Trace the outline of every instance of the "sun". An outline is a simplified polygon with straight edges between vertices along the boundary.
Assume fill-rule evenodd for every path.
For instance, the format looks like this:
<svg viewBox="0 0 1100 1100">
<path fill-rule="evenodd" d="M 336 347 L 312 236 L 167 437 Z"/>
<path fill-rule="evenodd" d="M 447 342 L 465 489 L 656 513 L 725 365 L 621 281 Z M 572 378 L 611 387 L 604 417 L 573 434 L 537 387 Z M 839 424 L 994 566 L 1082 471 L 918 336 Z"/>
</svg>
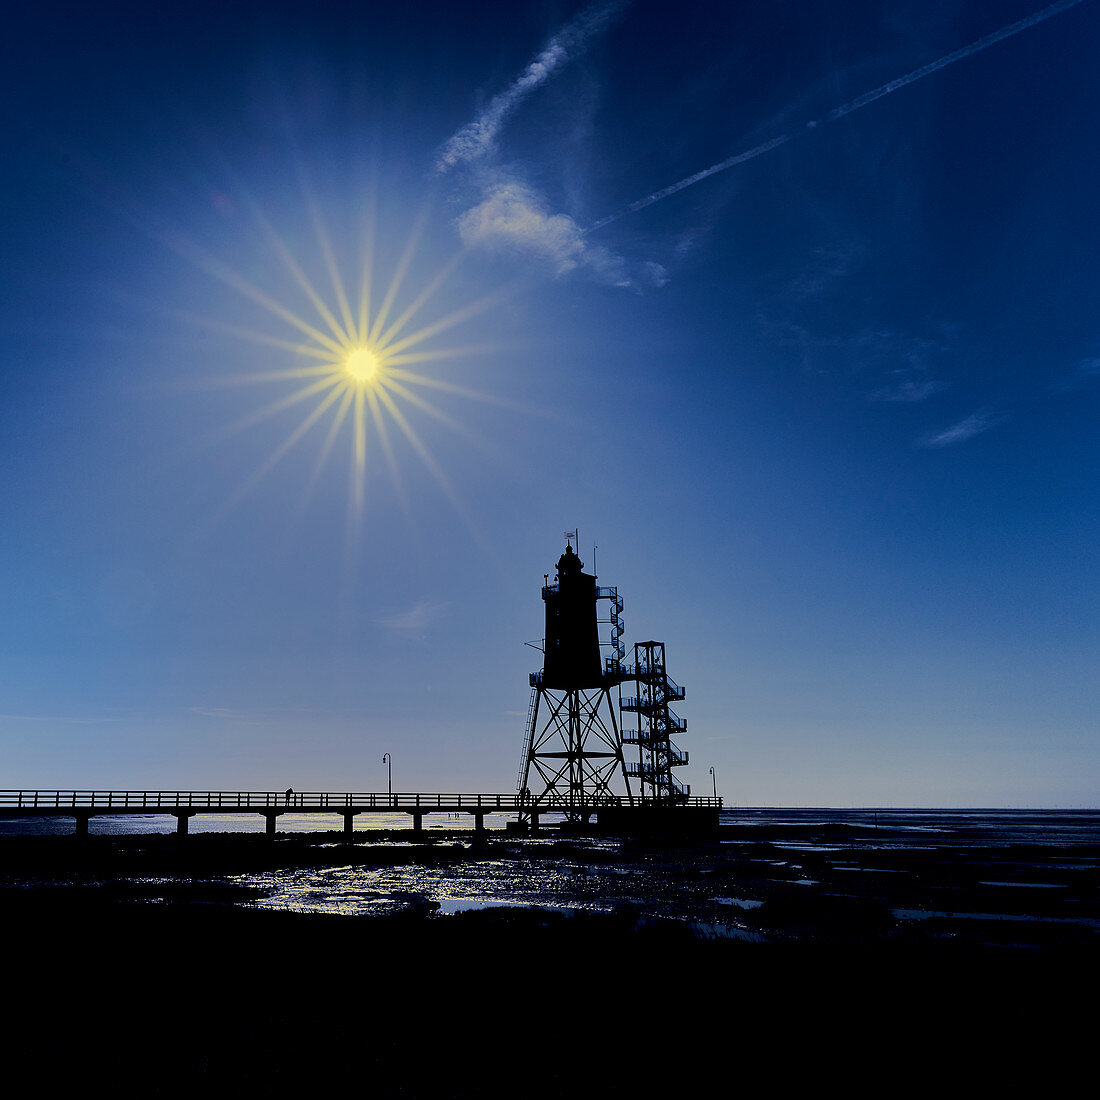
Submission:
<svg viewBox="0 0 1100 1100">
<path fill-rule="evenodd" d="M 172 245 L 196 264 L 255 303 L 297 334 L 297 340 L 215 322 L 213 326 L 293 357 L 294 364 L 220 379 L 221 384 L 298 383 L 296 387 L 229 426 L 222 435 L 229 436 L 296 406 L 309 408 L 304 417 L 254 474 L 226 502 L 222 510 L 233 507 L 315 427 L 322 438 L 306 491 L 307 498 L 341 436 L 351 437 L 350 506 L 355 515 L 362 515 L 368 454 L 381 454 L 402 501 L 405 496 L 393 437 L 401 437 L 429 471 L 469 528 L 474 529 L 445 473 L 413 422 L 425 415 L 491 450 L 490 444 L 428 399 L 425 390 L 511 406 L 510 402 L 439 377 L 439 369 L 456 358 L 493 350 L 491 345 L 439 346 L 435 338 L 507 297 L 505 288 L 414 328 L 412 322 L 458 265 L 457 255 L 401 307 L 401 289 L 417 244 L 417 232 L 411 238 L 384 293 L 372 294 L 372 232 L 367 232 L 357 299 L 349 295 L 318 210 L 311 209 L 318 248 L 329 277 L 332 297 L 327 301 L 262 213 L 253 210 L 267 240 L 312 307 L 305 315 L 284 304 L 201 248 L 178 241 Z"/>
<path fill-rule="evenodd" d="M 374 384 L 381 374 L 383 369 L 383 362 L 378 353 L 369 347 L 363 346 L 356 346 L 351 349 L 343 359 L 342 366 L 344 372 L 355 386 L 365 388 Z"/>
</svg>

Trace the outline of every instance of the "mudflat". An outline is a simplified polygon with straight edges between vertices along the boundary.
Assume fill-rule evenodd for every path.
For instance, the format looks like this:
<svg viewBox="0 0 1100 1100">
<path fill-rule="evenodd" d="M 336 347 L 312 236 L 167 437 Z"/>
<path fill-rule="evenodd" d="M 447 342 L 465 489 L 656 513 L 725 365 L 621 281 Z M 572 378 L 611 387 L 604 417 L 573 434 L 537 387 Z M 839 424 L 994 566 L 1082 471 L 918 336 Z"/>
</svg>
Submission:
<svg viewBox="0 0 1100 1100">
<path fill-rule="evenodd" d="M 124 1080 L 140 1095 L 229 1094 L 249 1089 L 341 1087 L 379 1096 L 586 1096 L 745 1089 L 752 1082 L 821 1087 L 831 1078 L 882 1088 L 1051 1084 L 1089 1056 L 1096 1019 L 1081 994 L 1098 976 L 1097 849 L 1091 845 L 993 844 L 951 835 L 936 843 L 818 825 L 727 829 L 711 843 L 673 844 L 578 836 L 539 840 L 441 835 L 423 844 L 384 834 L 344 845 L 334 836 L 192 836 L 0 838 L 0 896 L 9 949 L 8 1064 L 58 1086 Z"/>
</svg>

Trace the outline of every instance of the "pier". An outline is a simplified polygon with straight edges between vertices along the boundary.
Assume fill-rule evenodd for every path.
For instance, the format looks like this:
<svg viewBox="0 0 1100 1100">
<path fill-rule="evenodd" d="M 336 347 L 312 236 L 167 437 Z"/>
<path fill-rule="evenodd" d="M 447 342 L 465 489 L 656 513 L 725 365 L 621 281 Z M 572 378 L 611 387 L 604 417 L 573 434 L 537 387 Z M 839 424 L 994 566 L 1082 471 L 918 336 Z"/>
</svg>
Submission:
<svg viewBox="0 0 1100 1100">
<path fill-rule="evenodd" d="M 536 802 L 519 794 L 466 793 L 276 792 L 89 790 L 1 790 L 0 795 L 0 818 L 43 816 L 74 817 L 77 836 L 87 836 L 91 817 L 160 814 L 176 817 L 178 835 L 187 835 L 190 818 L 203 813 L 234 814 L 259 814 L 265 818 L 267 836 L 275 837 L 277 818 L 288 813 L 325 814 L 342 817 L 344 835 L 351 836 L 356 815 L 375 813 L 406 813 L 412 818 L 414 832 L 422 832 L 424 818 L 431 813 L 467 813 L 473 817 L 475 831 L 483 831 L 486 813 L 522 815 L 532 831 L 538 830 L 542 814 L 561 814 L 573 819 L 600 819 L 601 813 L 621 827 L 632 818 L 650 823 L 654 813 L 692 823 L 701 828 L 716 827 L 721 798 L 692 797 L 673 807 L 648 798 L 586 793 L 582 800 L 571 800 L 557 792 Z"/>
</svg>

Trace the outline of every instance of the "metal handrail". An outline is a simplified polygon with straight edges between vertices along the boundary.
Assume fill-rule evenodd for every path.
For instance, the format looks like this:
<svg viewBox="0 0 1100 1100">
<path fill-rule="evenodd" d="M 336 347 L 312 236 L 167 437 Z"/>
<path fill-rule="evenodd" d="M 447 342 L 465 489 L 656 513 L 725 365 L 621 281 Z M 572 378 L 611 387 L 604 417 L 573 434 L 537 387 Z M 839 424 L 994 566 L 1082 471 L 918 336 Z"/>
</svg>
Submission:
<svg viewBox="0 0 1100 1100">
<path fill-rule="evenodd" d="M 687 721 L 676 714 L 667 704 L 667 700 L 648 699 L 631 696 L 621 698 L 620 709 L 624 711 L 633 711 L 645 714 L 650 714 L 655 718 L 659 717 L 659 712 L 667 711 L 668 719 L 667 725 L 670 730 L 681 732 L 685 732 L 687 728 Z"/>
<path fill-rule="evenodd" d="M 684 699 L 686 695 L 686 688 L 668 677 L 663 668 L 659 666 L 633 665 L 624 665 L 623 670 L 630 679 L 640 680 L 644 682 L 653 679 L 660 679 L 668 684 L 668 699 Z"/>
<path fill-rule="evenodd" d="M 667 747 L 667 751 L 657 761 L 631 761 L 626 763 L 627 774 L 633 776 L 646 776 L 662 774 L 666 766 L 677 767 L 687 765 L 689 761 L 689 753 L 678 749 L 669 742 L 664 742 L 662 746 L 659 742 L 656 747 Z"/>
<path fill-rule="evenodd" d="M 520 795 L 491 793 L 337 792 L 147 791 L 101 789 L 41 790 L 14 790 L 0 790 L 0 810 L 54 811 L 80 810 L 170 813 L 175 810 L 278 811 L 339 811 L 357 809 L 428 810 L 513 811 L 530 807 L 533 803 Z M 624 796 L 591 793 L 576 803 L 558 792 L 551 792 L 551 798 L 539 806 L 609 806 L 639 804 L 637 796 L 631 801 Z M 691 803 L 700 806 L 721 806 L 721 798 L 699 797 Z"/>
</svg>

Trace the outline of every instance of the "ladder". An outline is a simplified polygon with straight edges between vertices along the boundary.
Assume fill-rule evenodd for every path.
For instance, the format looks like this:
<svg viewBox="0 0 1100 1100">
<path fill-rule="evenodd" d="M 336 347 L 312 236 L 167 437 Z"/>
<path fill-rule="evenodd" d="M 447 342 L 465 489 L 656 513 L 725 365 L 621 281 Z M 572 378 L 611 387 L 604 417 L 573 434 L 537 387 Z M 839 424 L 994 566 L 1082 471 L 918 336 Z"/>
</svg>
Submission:
<svg viewBox="0 0 1100 1100">
<path fill-rule="evenodd" d="M 534 732 L 534 717 L 538 691 L 538 687 L 532 687 L 530 702 L 526 720 L 524 742 L 517 780 L 517 791 L 522 791 L 527 774 L 530 749 Z"/>
</svg>

